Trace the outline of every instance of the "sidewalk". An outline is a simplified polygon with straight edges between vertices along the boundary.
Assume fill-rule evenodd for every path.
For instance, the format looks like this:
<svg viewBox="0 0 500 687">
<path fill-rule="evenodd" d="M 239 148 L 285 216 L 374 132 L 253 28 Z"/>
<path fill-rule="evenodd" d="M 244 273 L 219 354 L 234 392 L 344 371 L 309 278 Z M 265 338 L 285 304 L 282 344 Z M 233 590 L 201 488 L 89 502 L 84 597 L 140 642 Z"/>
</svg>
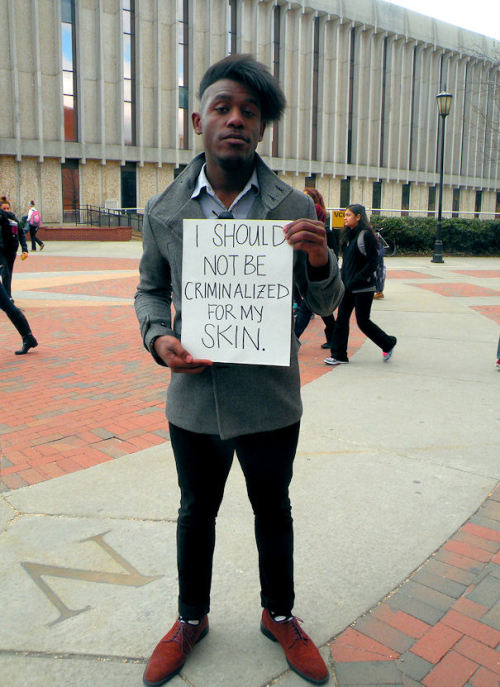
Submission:
<svg viewBox="0 0 500 687">
<path fill-rule="evenodd" d="M 386 298 L 373 304 L 373 320 L 399 338 L 394 358 L 384 365 L 380 352 L 353 327 L 349 365 L 331 369 L 324 365 L 322 320 L 315 317 L 302 337 L 301 362 L 305 410 L 292 490 L 296 538 L 296 612 L 331 666 L 331 686 L 498 687 L 500 676 L 500 420 L 499 374 L 494 365 L 500 320 L 500 264 L 498 259 L 447 258 L 444 265 L 431 264 L 428 258 L 389 258 Z M 141 686 L 144 666 L 156 642 L 167 631 L 176 615 L 175 524 L 179 495 L 163 406 L 169 371 L 156 367 L 142 347 L 131 302 L 136 286 L 141 243 L 52 243 L 15 266 L 13 295 L 26 314 L 41 345 L 22 358 L 14 355 L 20 339 L 5 317 L 0 324 L 0 351 L 2 414 L 0 424 L 0 671 L 2 687 Z M 252 518 L 240 470 L 235 463 L 218 520 L 210 632 L 190 658 L 181 674 L 168 683 L 174 687 L 295 687 L 308 684 L 288 670 L 280 648 L 259 633 L 259 587 Z"/>
</svg>

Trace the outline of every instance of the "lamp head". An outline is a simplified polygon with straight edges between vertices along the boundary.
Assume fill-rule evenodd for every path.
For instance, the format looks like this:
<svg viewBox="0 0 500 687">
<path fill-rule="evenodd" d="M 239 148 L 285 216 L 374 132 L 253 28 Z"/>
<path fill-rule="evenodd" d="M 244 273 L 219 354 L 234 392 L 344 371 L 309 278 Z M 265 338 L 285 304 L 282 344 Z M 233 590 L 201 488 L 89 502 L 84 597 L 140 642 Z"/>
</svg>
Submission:
<svg viewBox="0 0 500 687">
<path fill-rule="evenodd" d="M 439 113 L 441 116 L 446 117 L 450 112 L 453 95 L 446 91 L 442 91 L 436 95 L 436 99 L 438 107 Z"/>
</svg>

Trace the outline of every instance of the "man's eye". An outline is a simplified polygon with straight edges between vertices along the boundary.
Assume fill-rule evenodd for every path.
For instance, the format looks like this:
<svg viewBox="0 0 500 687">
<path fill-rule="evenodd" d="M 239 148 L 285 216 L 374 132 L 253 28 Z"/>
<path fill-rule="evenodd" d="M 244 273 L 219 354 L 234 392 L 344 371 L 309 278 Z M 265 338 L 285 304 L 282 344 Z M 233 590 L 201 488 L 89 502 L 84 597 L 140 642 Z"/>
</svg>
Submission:
<svg viewBox="0 0 500 687">
<path fill-rule="evenodd" d="M 216 111 L 220 113 L 226 113 L 228 110 L 229 109 L 225 106 L 219 106 L 215 108 Z"/>
<path fill-rule="evenodd" d="M 256 116 L 254 112 L 252 111 L 247 110 L 243 112 L 244 116 L 251 118 Z"/>
</svg>

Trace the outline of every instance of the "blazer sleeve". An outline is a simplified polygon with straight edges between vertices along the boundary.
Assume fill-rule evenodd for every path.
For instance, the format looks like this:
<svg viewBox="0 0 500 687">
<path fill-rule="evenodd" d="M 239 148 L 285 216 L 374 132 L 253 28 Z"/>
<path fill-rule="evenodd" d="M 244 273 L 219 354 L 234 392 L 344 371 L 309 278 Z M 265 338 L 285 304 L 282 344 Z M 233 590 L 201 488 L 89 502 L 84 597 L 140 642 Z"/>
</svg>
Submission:
<svg viewBox="0 0 500 687">
<path fill-rule="evenodd" d="M 152 344 L 158 336 L 169 335 L 174 336 L 171 307 L 172 301 L 172 288 L 170 263 L 162 255 L 158 247 L 152 226 L 155 220 L 151 218 L 146 204 L 142 231 L 143 235 L 143 252 L 139 268 L 140 279 L 135 296 L 134 305 L 140 328 L 144 346 L 153 356 L 159 364 L 165 365 L 163 361 L 157 356 L 152 348 Z"/>
</svg>

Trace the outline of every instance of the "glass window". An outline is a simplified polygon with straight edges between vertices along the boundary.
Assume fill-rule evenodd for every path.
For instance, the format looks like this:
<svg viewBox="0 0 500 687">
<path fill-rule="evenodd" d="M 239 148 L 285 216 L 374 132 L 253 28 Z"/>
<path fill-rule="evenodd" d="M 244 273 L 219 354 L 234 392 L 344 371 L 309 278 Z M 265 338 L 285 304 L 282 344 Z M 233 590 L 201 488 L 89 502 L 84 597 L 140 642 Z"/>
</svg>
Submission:
<svg viewBox="0 0 500 687">
<path fill-rule="evenodd" d="M 372 214 L 378 215 L 380 212 L 382 201 L 382 181 L 374 181 L 372 189 Z"/>
<path fill-rule="evenodd" d="M 188 12 L 189 8 L 188 4 L 188 0 L 177 0 L 177 14 L 178 18 L 177 27 L 177 37 L 178 41 L 177 50 L 177 65 L 178 71 L 177 75 L 178 89 L 178 147 L 181 149 L 186 149 L 189 143 L 187 133 L 189 129 L 189 96 L 188 83 L 189 51 Z"/>
<path fill-rule="evenodd" d="M 410 205 L 410 191 L 411 185 L 408 181 L 408 183 L 402 185 L 401 209 L 402 210 L 401 215 L 406 216 L 410 213 L 408 213 Z"/>
<path fill-rule="evenodd" d="M 436 208 L 436 186 L 431 186 L 428 190 L 428 217 L 434 217 Z"/>
<path fill-rule="evenodd" d="M 474 217 L 476 218 L 480 218 L 480 214 L 482 205 L 482 190 L 477 190 L 475 194 L 475 212 Z"/>
<path fill-rule="evenodd" d="M 340 208 L 345 209 L 350 203 L 350 177 L 346 177 L 345 179 L 341 179 L 340 194 Z"/>
<path fill-rule="evenodd" d="M 237 36 L 236 32 L 237 28 L 237 4 L 236 0 L 228 0 L 228 41 L 227 50 L 228 54 L 232 54 L 236 52 L 237 48 Z"/>
<path fill-rule="evenodd" d="M 273 75 L 279 80 L 280 48 L 281 9 L 279 5 L 276 5 L 273 9 Z M 279 122 L 273 122 L 272 139 L 272 156 L 276 158 L 279 154 Z"/>
<path fill-rule="evenodd" d="M 64 22 L 73 23 L 73 4 L 72 0 L 61 0 L 61 21 Z"/>
<path fill-rule="evenodd" d="M 61 42 L 63 111 L 64 125 L 64 135 L 66 141 L 78 141 L 77 115 L 77 103 L 76 61 L 74 15 L 74 0 L 62 0 L 61 5 Z"/>
<path fill-rule="evenodd" d="M 135 145 L 136 140 L 135 125 L 135 53 L 135 5 L 134 0 L 122 0 L 123 41 L 122 56 L 123 78 L 123 138 L 125 145 Z"/>
<path fill-rule="evenodd" d="M 460 188 L 454 188 L 453 190 L 452 207 L 452 217 L 457 217 L 459 216 L 460 204 Z"/>
<path fill-rule="evenodd" d="M 62 195 L 63 203 L 63 221 L 75 222 L 75 215 L 79 208 L 79 165 L 78 160 L 72 159 L 67 159 L 61 166 Z"/>
</svg>

